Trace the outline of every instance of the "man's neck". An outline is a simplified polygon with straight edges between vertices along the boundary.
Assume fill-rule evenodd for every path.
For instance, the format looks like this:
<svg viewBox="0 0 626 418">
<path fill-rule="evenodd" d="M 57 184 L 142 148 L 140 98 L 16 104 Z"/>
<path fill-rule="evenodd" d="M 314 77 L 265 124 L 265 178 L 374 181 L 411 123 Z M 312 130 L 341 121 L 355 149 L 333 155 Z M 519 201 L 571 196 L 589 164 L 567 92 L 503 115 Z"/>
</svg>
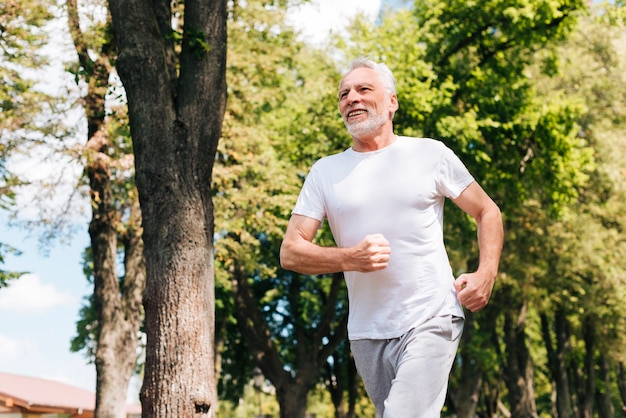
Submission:
<svg viewBox="0 0 626 418">
<path fill-rule="evenodd" d="M 386 147 L 394 143 L 397 137 L 393 132 L 393 129 L 389 128 L 384 130 L 385 131 L 367 135 L 363 135 L 359 137 L 353 137 L 353 142 L 352 149 L 357 152 L 369 152 L 378 150 Z"/>
</svg>

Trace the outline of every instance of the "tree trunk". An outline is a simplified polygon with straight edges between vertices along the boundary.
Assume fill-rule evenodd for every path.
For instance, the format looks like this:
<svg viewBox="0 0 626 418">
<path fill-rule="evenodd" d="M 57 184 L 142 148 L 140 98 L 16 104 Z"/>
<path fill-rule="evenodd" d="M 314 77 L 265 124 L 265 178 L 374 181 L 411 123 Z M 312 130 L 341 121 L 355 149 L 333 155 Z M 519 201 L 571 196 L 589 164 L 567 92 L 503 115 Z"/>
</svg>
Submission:
<svg viewBox="0 0 626 418">
<path fill-rule="evenodd" d="M 347 315 L 344 315 L 336 329 L 331 330 L 339 289 L 343 282 L 343 275 L 339 273 L 333 275 L 332 284 L 324 304 L 325 311 L 320 322 L 315 329 L 305 329 L 301 321 L 294 321 L 293 339 L 298 342 L 289 372 L 283 363 L 278 348 L 274 342 L 271 331 L 261 312 L 259 305 L 248 282 L 248 277 L 243 267 L 234 262 L 231 268 L 232 283 L 235 299 L 234 315 L 237 319 L 237 323 L 253 357 L 267 379 L 271 381 L 276 389 L 277 399 L 280 405 L 280 418 L 304 418 L 307 405 L 307 394 L 320 375 L 322 369 L 328 358 L 347 335 Z M 295 318 L 300 317 L 294 302 L 300 295 L 299 277 L 295 275 L 289 287 L 291 316 Z"/>
<path fill-rule="evenodd" d="M 526 342 L 525 333 L 525 325 L 527 309 L 525 304 L 520 307 L 518 313 L 511 309 L 504 313 L 505 317 L 504 333 L 505 343 L 507 350 L 507 355 L 504 367 L 504 374 L 509 394 L 511 413 L 511 418 L 532 418 L 537 417 L 536 404 L 535 406 L 533 383 L 533 372 L 532 363 Z"/>
<path fill-rule="evenodd" d="M 327 374 L 326 378 L 327 382 L 326 387 L 329 391 L 335 410 L 335 418 L 356 418 L 356 414 L 355 410 L 358 397 L 358 387 L 359 381 L 354 360 L 350 352 L 349 346 L 349 342 L 346 340 L 339 345 L 332 356 L 333 362 L 326 362 L 325 367 Z M 346 392 L 347 394 L 347 403 L 346 400 Z"/>
<path fill-rule="evenodd" d="M 624 365 L 620 362 L 617 366 L 617 383 L 619 391 L 621 402 L 621 411 L 624 416 L 626 416 L 626 376 L 624 370 Z"/>
<path fill-rule="evenodd" d="M 605 354 L 600 354 L 598 361 L 599 380 L 603 383 L 601 387 L 596 387 L 595 400 L 599 418 L 614 418 L 615 414 L 611 396 L 610 362 L 608 356 Z"/>
<path fill-rule="evenodd" d="M 557 341 L 556 354 L 556 373 L 555 377 L 557 396 L 557 412 L 559 417 L 566 418 L 571 417 L 573 412 L 571 404 L 571 394 L 566 357 L 567 353 L 570 349 L 568 322 L 565 313 L 559 309 L 555 315 L 556 343 Z"/>
<path fill-rule="evenodd" d="M 347 368 L 347 364 L 342 357 L 340 352 L 336 351 L 332 355 L 333 363 L 327 362 L 325 364 L 325 369 L 327 374 L 326 378 L 328 382 L 326 386 L 330 394 L 335 410 L 335 418 L 347 418 L 346 405 L 344 397 L 344 388 L 346 383 L 344 380 L 344 375 L 347 379 L 347 373 L 342 373 L 344 368 Z"/>
<path fill-rule="evenodd" d="M 280 418 L 305 418 L 307 403 L 307 394 L 321 365 L 315 353 L 310 350 L 307 360 L 309 361 L 308 368 L 300 364 L 294 364 L 293 369 L 294 374 L 286 370 L 282 362 L 278 350 L 271 337 L 271 332 L 261 313 L 247 280 L 247 276 L 243 268 L 235 263 L 232 268 L 233 286 L 235 301 L 235 315 L 242 334 L 252 352 L 254 358 L 265 377 L 272 382 L 276 390 L 276 397 L 280 406 Z M 301 345 L 308 345 L 302 340 L 298 340 Z"/>
<path fill-rule="evenodd" d="M 349 399 L 348 412 L 346 418 L 356 418 L 356 404 L 359 397 L 358 391 L 358 387 L 360 380 L 358 377 L 358 375 L 354 358 L 350 355 L 348 370 L 348 380 L 347 378 Z"/>
<path fill-rule="evenodd" d="M 112 146 L 107 135 L 105 98 L 111 71 L 110 60 L 110 42 L 104 42 L 96 60 L 92 60 L 88 53 L 89 46 L 80 28 L 77 0 L 67 0 L 68 27 L 72 37 L 88 92 L 84 98 L 84 108 L 87 121 L 86 170 L 90 186 L 92 217 L 89 227 L 93 263 L 94 303 L 98 325 L 95 355 L 96 379 L 96 402 L 94 415 L 98 418 L 122 418 L 126 416 L 126 398 L 129 381 L 135 369 L 138 334 L 143 318 L 141 300 L 145 282 L 145 267 L 143 261 L 143 250 L 140 209 L 137 201 L 120 203 L 113 190 L 111 175 L 111 168 L 116 162 L 109 156 Z M 124 274 L 120 282 L 117 266 L 118 237 L 125 249 Z M 127 216 L 126 225 L 122 225 L 121 216 Z M 126 213 L 122 214 L 120 207 L 126 208 Z"/>
<path fill-rule="evenodd" d="M 121 307 L 120 289 L 116 266 L 117 242 L 117 213 L 114 208 L 109 179 L 108 165 L 92 162 L 88 169 L 91 186 L 93 214 L 89 229 L 94 269 L 93 273 L 94 283 L 94 302 L 99 328 L 95 358 L 95 363 L 97 375 L 95 416 L 106 418 L 120 418 L 125 417 L 126 392 L 134 364 L 136 340 L 132 341 L 133 335 L 128 335 L 127 331 L 131 331 Z M 129 347 L 132 357 L 128 357 Z M 127 362 L 133 360 L 129 368 Z"/>
<path fill-rule="evenodd" d="M 482 369 L 478 359 L 473 359 L 470 348 L 474 330 L 474 313 L 467 312 L 461 344 L 458 355 L 462 359 L 460 363 L 461 370 L 459 380 L 456 382 L 455 387 L 450 389 L 449 394 L 450 399 L 454 412 L 458 418 L 472 418 L 476 416 L 476 410 L 480 395 L 480 390 L 482 383 Z"/>
<path fill-rule="evenodd" d="M 138 334 L 143 318 L 141 299 L 145 283 L 145 270 L 140 223 L 140 211 L 137 203 L 133 208 L 128 229 L 122 239 L 125 251 L 125 273 L 121 284 L 114 269 L 94 269 L 94 293 L 98 315 L 99 329 L 95 359 L 97 378 L 96 402 L 95 417 L 112 418 L 122 418 L 126 416 L 126 396 L 129 382 L 136 364 L 136 351 L 138 344 Z M 102 254 L 106 257 L 110 253 L 95 249 L 108 243 L 96 241 L 106 238 L 102 235 L 96 237 L 91 227 L 94 265 L 109 266 L 108 262 L 115 261 L 115 255 L 104 260 Z M 113 240 L 109 244 L 116 244 L 114 233 L 105 237 Z"/>
<path fill-rule="evenodd" d="M 566 353 L 570 350 L 567 320 L 564 312 L 560 309 L 555 312 L 554 321 L 554 329 L 556 344 L 556 348 L 552 343 L 552 334 L 550 330 L 550 321 L 546 314 L 541 315 L 542 332 L 548 355 L 548 365 L 554 385 L 556 394 L 555 409 L 555 417 L 568 418 L 572 416 L 573 412 L 571 401 L 571 395 L 566 358 Z"/>
<path fill-rule="evenodd" d="M 583 368 L 584 372 L 582 381 L 580 387 L 581 392 L 579 396 L 580 408 L 580 418 L 593 418 L 593 407 L 595 391 L 595 360 L 596 338 L 594 329 L 595 323 L 591 317 L 585 316 L 582 320 L 582 331 L 585 347 L 584 364 Z"/>
<path fill-rule="evenodd" d="M 306 414 L 308 388 L 305 388 L 301 385 L 292 385 L 283 385 L 279 390 L 277 387 L 276 396 L 280 406 L 280 418 L 305 418 Z"/>
<path fill-rule="evenodd" d="M 225 76 L 226 54 L 226 0 L 185 2 L 182 43 L 176 46 L 172 25 L 173 20 L 170 1 L 143 2 L 138 0 L 111 0 L 109 4 L 118 50 L 117 68 L 126 91 L 135 156 L 136 179 L 143 216 L 145 254 L 147 279 L 144 300 L 147 339 L 144 381 L 141 391 L 143 417 L 211 417 L 215 415 L 216 397 L 213 344 L 214 322 L 213 221 L 211 181 L 214 158 L 220 136 L 226 96 Z"/>
<path fill-rule="evenodd" d="M 501 391 L 498 383 L 486 381 L 482 386 L 482 408 L 477 415 L 480 416 L 497 418 L 501 416 L 507 418 L 511 418 L 511 413 L 502 402 L 501 397 Z"/>
</svg>

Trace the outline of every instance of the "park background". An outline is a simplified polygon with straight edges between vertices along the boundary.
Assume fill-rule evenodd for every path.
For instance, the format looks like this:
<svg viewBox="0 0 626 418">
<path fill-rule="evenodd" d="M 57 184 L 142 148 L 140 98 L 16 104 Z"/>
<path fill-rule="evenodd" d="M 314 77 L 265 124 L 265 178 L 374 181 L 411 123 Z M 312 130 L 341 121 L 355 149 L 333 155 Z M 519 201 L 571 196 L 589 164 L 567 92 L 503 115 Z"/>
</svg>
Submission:
<svg viewBox="0 0 626 418">
<path fill-rule="evenodd" d="M 505 164 L 493 158 L 508 156 L 494 145 L 484 146 L 476 134 L 488 132 L 503 142 L 517 130 L 491 117 L 480 120 L 482 107 L 496 109 L 506 104 L 480 102 L 459 110 L 454 120 L 450 108 L 426 121 L 430 106 L 448 98 L 430 96 L 427 88 L 404 85 L 407 96 L 422 94 L 423 108 L 418 105 L 397 124 L 408 133 L 432 132 L 442 137 L 464 134 L 457 144 L 449 138 L 450 143 L 476 159 L 476 174 L 487 181 L 505 205 L 513 202 L 525 205 L 518 211 L 505 211 L 515 236 L 507 237 L 516 245 L 508 247 L 519 261 L 507 260 L 502 282 L 505 289 L 511 278 L 530 285 L 514 289 L 502 300 L 513 305 L 522 298 L 533 303 L 520 305 L 520 313 L 530 312 L 529 326 L 520 332 L 527 337 L 532 354 L 518 356 L 534 359 L 541 414 L 549 414 L 557 389 L 550 389 L 550 353 L 541 347 L 542 320 L 551 321 L 542 311 L 561 314 L 572 327 L 568 348 L 572 369 L 584 369 L 587 330 L 578 319 L 594 320 L 586 326 L 597 329 L 604 345 L 594 346 L 592 359 L 599 359 L 590 369 L 600 371 L 611 362 L 611 378 L 594 385 L 592 399 L 613 387 L 613 414 L 620 414 L 620 381 L 622 318 L 617 308 L 622 300 L 619 290 L 624 278 L 623 217 L 619 203 L 622 199 L 624 137 L 623 132 L 623 17 L 586 2 L 590 15 L 581 9 L 556 18 L 560 22 L 572 18 L 566 30 L 542 33 L 543 39 L 508 36 L 520 43 L 524 77 L 538 79 L 533 86 L 542 105 L 525 115 L 530 119 L 535 118 L 534 133 L 541 129 L 545 143 L 516 144 L 508 150 L 525 151 L 510 163 L 529 176 L 517 183 L 508 178 L 512 172 L 491 170 L 489 165 Z M 0 330 L 3 370 L 52 378 L 92 389 L 96 374 L 79 353 L 71 354 L 63 347 L 74 334 L 79 307 L 91 290 L 82 273 L 82 253 L 89 241 L 80 228 L 64 238 L 72 244 L 44 241 L 40 249 L 37 231 L 18 228 L 4 228 L 1 241 L 25 252 L 20 256 L 5 255 L 3 270 L 33 271 L 0 291 L 0 305 L 7 317 Z M 383 35 L 407 41 L 418 30 L 404 14 L 386 26 L 377 18 L 381 5 L 373 4 L 362 26 L 352 28 L 353 41 L 369 46 L 342 45 L 330 55 L 341 63 L 340 49 L 353 53 L 361 48 L 386 58 L 406 52 L 405 64 L 423 64 L 419 51 L 401 51 L 398 44 L 385 45 Z M 6 167 L 45 176 L 52 172 L 36 159 L 14 157 Z M 488 87 L 491 67 L 471 68 L 472 83 L 486 85 L 482 93 L 497 91 L 497 86 Z M 513 22 L 523 21 L 532 5 L 521 2 L 505 10 Z M 28 219 L 30 198 L 21 197 L 17 221 Z M 570 397 L 578 414 L 586 408 L 581 389 Z M 453 25 L 429 28 L 433 37 L 455 33 Z M 304 20 L 323 34 L 326 30 L 309 9 Z M 351 15 L 332 15 L 336 8 L 321 14 L 323 23 L 331 22 L 330 16 L 340 16 L 347 24 Z M 571 383 L 589 380 L 589 368 L 573 378 Z M 516 327 L 506 321 L 515 318 L 509 315 L 501 325 L 503 333 Z M 50 195 L 62 206 L 65 195 L 57 190 Z M 443 83 L 438 87 L 454 96 L 454 86 Z M 468 15 L 463 22 L 484 18 L 484 14 Z M 400 76 L 406 84 L 412 73 L 408 71 Z M 466 261 L 451 249 L 454 261 Z M 316 32 L 305 32 L 304 39 L 311 40 Z M 514 140 L 529 140 L 527 131 Z M 371 46 L 377 34 L 380 49 Z M 524 57 L 522 53 L 535 55 L 536 61 Z M 471 102 L 471 95 L 464 97 L 456 90 L 461 99 Z M 382 28 L 378 35 L 368 24 Z M 54 85 L 48 73 L 44 82 Z M 305 152 L 323 155 L 320 149 Z M 550 254 L 552 262 L 539 257 Z M 515 61 L 506 63 L 515 71 Z M 465 227 L 460 219 L 457 232 Z M 492 348 L 502 343 L 491 340 Z M 537 15 L 546 10 L 530 10 Z M 416 74 L 429 73 L 421 68 Z M 64 272 L 73 265 L 73 273 Z M 493 131 L 504 132 L 500 138 Z M 524 31 L 521 23 L 515 30 Z M 511 82 L 503 78 L 494 82 Z M 556 295 L 564 299 L 549 300 Z M 89 210 L 85 199 L 83 210 Z M 489 98 L 497 103 L 497 95 Z M 51 341 L 65 340 L 57 345 Z"/>
</svg>

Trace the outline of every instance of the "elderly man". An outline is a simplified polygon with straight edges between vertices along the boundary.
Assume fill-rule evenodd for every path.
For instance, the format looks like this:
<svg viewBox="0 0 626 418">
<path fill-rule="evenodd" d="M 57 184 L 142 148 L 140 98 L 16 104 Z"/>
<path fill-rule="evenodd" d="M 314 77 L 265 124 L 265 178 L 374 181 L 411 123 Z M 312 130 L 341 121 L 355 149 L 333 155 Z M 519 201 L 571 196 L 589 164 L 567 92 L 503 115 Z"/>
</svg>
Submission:
<svg viewBox="0 0 626 418">
<path fill-rule="evenodd" d="M 306 274 L 344 272 L 349 298 L 348 337 L 358 371 L 380 417 L 393 418 L 427 418 L 440 416 L 447 390 L 449 375 L 463 329 L 463 306 L 472 311 L 480 310 L 488 303 L 497 273 L 503 240 L 502 218 L 499 208 L 479 185 L 456 155 L 442 143 L 433 139 L 401 137 L 393 133 L 393 116 L 398 107 L 394 77 L 388 67 L 361 57 L 354 60 L 338 87 L 339 110 L 353 141 L 351 148 L 341 153 L 323 158 L 315 163 L 306 179 L 288 225 L 280 253 L 283 268 Z M 476 220 L 478 228 L 479 266 L 477 271 L 454 278 L 446 253 L 443 237 L 443 211 L 446 197 Z M 328 219 L 337 247 L 322 247 L 312 241 L 323 219 Z"/>
</svg>

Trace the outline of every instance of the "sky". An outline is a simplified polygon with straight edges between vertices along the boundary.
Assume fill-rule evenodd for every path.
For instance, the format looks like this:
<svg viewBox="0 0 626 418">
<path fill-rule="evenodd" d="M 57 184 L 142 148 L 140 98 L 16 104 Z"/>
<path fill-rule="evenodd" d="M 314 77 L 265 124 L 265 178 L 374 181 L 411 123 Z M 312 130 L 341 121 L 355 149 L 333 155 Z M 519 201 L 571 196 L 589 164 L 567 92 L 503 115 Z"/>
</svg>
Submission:
<svg viewBox="0 0 626 418">
<path fill-rule="evenodd" d="M 84 298 L 93 291 L 82 272 L 81 256 L 84 250 L 89 244 L 86 219 L 83 227 L 73 236 L 71 244 L 52 243 L 45 252 L 41 250 L 37 235 L 7 225 L 7 214 L 0 213 L 0 241 L 20 250 L 22 254 L 18 256 L 7 255 L 1 268 L 10 271 L 25 271 L 29 272 L 5 288 L 0 288 L 0 371 L 17 374 L 54 380 L 95 392 L 96 373 L 94 364 L 89 364 L 83 353 L 70 353 L 70 342 L 76 332 L 75 326 Z M 376 18 L 381 6 L 381 0 L 312 0 L 311 4 L 306 5 L 290 16 L 291 22 L 301 28 L 305 40 L 315 44 L 320 44 L 331 31 L 339 31 L 356 12 L 361 12 L 372 19 Z M 139 383 L 132 381 L 128 401 L 135 401 Z M 388 0 L 385 4 L 398 3 Z"/>
</svg>

